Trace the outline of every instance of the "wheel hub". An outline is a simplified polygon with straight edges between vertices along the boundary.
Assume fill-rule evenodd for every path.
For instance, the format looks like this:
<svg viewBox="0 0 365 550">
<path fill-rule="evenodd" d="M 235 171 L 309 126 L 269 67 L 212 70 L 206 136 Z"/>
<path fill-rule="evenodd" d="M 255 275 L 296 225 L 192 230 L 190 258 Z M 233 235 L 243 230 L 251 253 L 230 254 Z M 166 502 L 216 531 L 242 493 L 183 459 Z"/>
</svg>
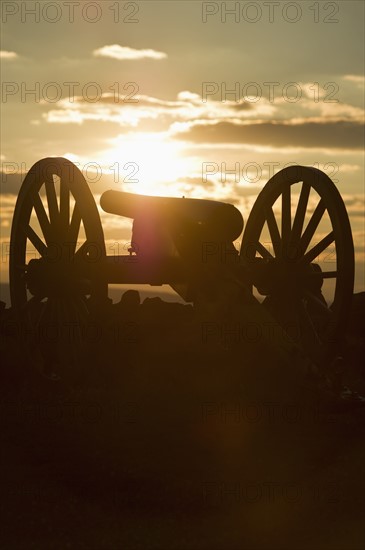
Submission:
<svg viewBox="0 0 365 550">
<path fill-rule="evenodd" d="M 267 259 L 256 258 L 252 270 L 252 282 L 260 294 L 265 295 L 272 295 L 276 294 L 280 295 L 297 296 L 302 296 L 306 290 L 311 290 L 314 292 L 320 292 L 324 281 L 320 275 L 322 271 L 319 265 L 314 263 L 303 265 L 299 263 L 289 262 L 282 259 Z"/>
<path fill-rule="evenodd" d="M 72 294 L 77 293 L 86 294 L 90 293 L 90 282 L 87 278 L 85 272 L 80 264 L 69 262 L 53 262 L 46 259 L 48 258 L 41 258 L 39 259 L 32 259 L 27 266 L 26 275 L 26 280 L 27 288 L 32 295 L 42 298 L 46 297 Z"/>
</svg>

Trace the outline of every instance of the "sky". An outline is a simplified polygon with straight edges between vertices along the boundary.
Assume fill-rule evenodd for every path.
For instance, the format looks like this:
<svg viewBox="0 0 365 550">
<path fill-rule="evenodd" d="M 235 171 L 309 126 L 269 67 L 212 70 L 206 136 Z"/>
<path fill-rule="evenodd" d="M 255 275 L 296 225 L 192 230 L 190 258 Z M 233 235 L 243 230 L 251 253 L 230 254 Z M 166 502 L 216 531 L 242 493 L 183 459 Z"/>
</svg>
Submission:
<svg viewBox="0 0 365 550">
<path fill-rule="evenodd" d="M 355 291 L 364 291 L 364 3 L 360 1 L 316 2 L 252 2 L 148 1 L 128 2 L 108 1 L 90 2 L 80 1 L 1 2 L 1 207 L 2 281 L 7 282 L 7 255 L 12 215 L 20 183 L 28 169 L 39 159 L 50 156 L 65 157 L 75 162 L 83 172 L 98 203 L 101 192 L 109 188 L 145 194 L 209 198 L 235 203 L 246 221 L 257 195 L 272 175 L 290 163 L 318 167 L 333 179 L 346 203 L 354 236 L 356 257 Z M 107 250 L 130 240 L 130 221 L 101 212 Z"/>
</svg>

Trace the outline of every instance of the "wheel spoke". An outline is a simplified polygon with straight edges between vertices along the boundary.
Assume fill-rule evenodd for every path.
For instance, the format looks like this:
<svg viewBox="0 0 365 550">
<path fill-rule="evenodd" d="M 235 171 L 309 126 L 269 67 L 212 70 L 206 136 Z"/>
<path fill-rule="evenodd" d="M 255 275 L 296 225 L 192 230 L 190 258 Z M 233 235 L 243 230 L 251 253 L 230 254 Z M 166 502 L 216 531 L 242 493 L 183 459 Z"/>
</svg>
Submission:
<svg viewBox="0 0 365 550">
<path fill-rule="evenodd" d="M 60 224 L 63 231 L 67 231 L 69 225 L 70 207 L 70 198 L 69 189 L 64 180 L 61 180 L 60 185 Z"/>
<path fill-rule="evenodd" d="M 75 335 L 76 337 L 76 342 L 74 342 L 74 346 L 77 342 L 77 344 L 81 344 L 82 340 L 83 340 L 82 327 L 84 323 L 84 320 L 80 317 L 77 305 L 77 301 L 76 303 L 71 304 L 72 308 L 73 317 L 76 321 L 77 335 Z"/>
<path fill-rule="evenodd" d="M 282 202 L 281 225 L 282 251 L 282 256 L 285 256 L 288 248 L 288 243 L 290 242 L 291 226 L 291 190 L 290 186 L 286 186 L 283 191 L 282 196 Z"/>
<path fill-rule="evenodd" d="M 321 347 L 322 342 L 319 336 L 311 318 L 302 300 L 298 300 L 298 312 L 301 323 L 302 329 L 302 333 L 305 339 L 304 345 L 310 344 L 314 344 L 316 348 L 317 346 Z M 308 337 L 308 342 L 306 341 Z"/>
<path fill-rule="evenodd" d="M 300 250 L 302 255 L 304 255 L 309 245 L 320 222 L 326 209 L 325 202 L 321 199 L 316 208 L 306 228 L 300 241 Z"/>
<path fill-rule="evenodd" d="M 33 201 L 34 209 L 36 213 L 43 235 L 48 246 L 49 246 L 52 240 L 52 234 L 51 236 L 52 231 L 47 214 L 41 199 L 38 193 L 33 193 Z"/>
<path fill-rule="evenodd" d="M 88 241 L 86 240 L 80 247 L 76 252 L 75 255 L 76 258 L 81 258 L 86 254 L 88 246 Z"/>
<path fill-rule="evenodd" d="M 46 246 L 40 238 L 30 226 L 27 226 L 26 231 L 26 235 L 36 249 L 41 255 L 44 258 L 47 254 L 47 248 Z"/>
<path fill-rule="evenodd" d="M 46 318 L 49 308 L 49 300 L 48 298 L 44 304 L 44 306 L 40 312 L 38 318 L 35 323 L 35 326 L 37 330 L 40 330 L 40 328 Z"/>
<path fill-rule="evenodd" d="M 300 263 L 310 263 L 326 249 L 330 244 L 334 242 L 335 239 L 334 232 L 332 231 L 308 252 L 301 258 Z"/>
<path fill-rule="evenodd" d="M 272 259 L 273 259 L 273 257 L 272 255 L 262 243 L 258 242 L 257 243 L 256 250 L 260 253 L 263 258 Z"/>
<path fill-rule="evenodd" d="M 308 202 L 310 191 L 310 186 L 307 182 L 303 182 L 301 191 L 296 212 L 293 224 L 291 236 L 291 243 L 295 246 L 300 239 L 302 233 Z"/>
<path fill-rule="evenodd" d="M 333 316 L 332 310 L 327 307 L 325 303 L 321 300 L 314 294 L 310 290 L 306 290 L 304 294 L 307 299 L 313 304 L 323 313 L 329 317 Z"/>
<path fill-rule="evenodd" d="M 77 244 L 77 241 L 79 233 L 81 221 L 81 217 L 79 209 L 76 203 L 73 210 L 73 211 L 69 228 L 69 234 L 68 238 L 69 242 L 73 244 L 71 251 L 72 256 L 75 252 Z"/>
<path fill-rule="evenodd" d="M 325 279 L 336 278 L 338 274 L 337 271 L 331 271 L 325 272 L 321 270 L 322 271 L 315 272 L 311 272 L 307 274 L 306 273 L 305 279 L 309 281 L 312 281 L 316 279 Z"/>
<path fill-rule="evenodd" d="M 274 213 L 271 207 L 266 209 L 266 216 L 267 224 L 269 229 L 271 240 L 273 245 L 274 253 L 276 257 L 280 257 L 281 251 L 281 239 L 277 224 Z"/>
<path fill-rule="evenodd" d="M 82 297 L 78 296 L 75 300 L 73 305 L 78 322 L 79 325 L 84 324 L 82 325 L 86 325 L 89 317 L 89 312 L 85 303 Z"/>
<path fill-rule="evenodd" d="M 41 303 L 43 303 L 43 308 L 40 310 L 39 315 L 35 322 L 35 327 L 39 332 L 40 326 L 42 324 L 46 311 L 47 311 L 48 299 Z"/>
<path fill-rule="evenodd" d="M 59 219 L 59 215 L 57 199 L 54 181 L 52 176 L 47 176 L 45 184 L 47 200 L 49 212 L 50 222 L 53 226 L 53 227 L 58 228 Z"/>
</svg>

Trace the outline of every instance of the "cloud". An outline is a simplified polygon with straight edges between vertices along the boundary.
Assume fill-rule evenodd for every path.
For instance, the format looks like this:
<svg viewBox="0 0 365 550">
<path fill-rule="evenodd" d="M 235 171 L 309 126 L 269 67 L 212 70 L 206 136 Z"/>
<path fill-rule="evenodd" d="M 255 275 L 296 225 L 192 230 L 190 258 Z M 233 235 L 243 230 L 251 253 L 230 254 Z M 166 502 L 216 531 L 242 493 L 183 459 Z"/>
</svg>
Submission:
<svg viewBox="0 0 365 550">
<path fill-rule="evenodd" d="M 258 148 L 290 148 L 299 152 L 302 148 L 357 150 L 363 146 L 363 133 L 364 109 L 338 102 L 332 103 L 316 103 L 305 97 L 293 112 L 293 106 L 283 100 L 274 105 L 264 97 L 257 103 L 213 100 L 205 102 L 198 93 L 185 90 L 178 93 L 175 99 L 163 99 L 136 93 L 131 103 L 131 96 L 109 93 L 102 93 L 96 102 L 92 102 L 81 96 L 70 99 L 64 98 L 42 115 L 47 123 L 65 124 L 102 123 L 113 123 L 125 128 L 137 128 L 141 131 L 166 131 L 174 138 L 189 141 L 193 144 L 209 143 L 210 146 L 224 143 L 229 147 L 240 144 Z"/>
<path fill-rule="evenodd" d="M 340 172 L 347 173 L 352 173 L 360 170 L 360 166 L 358 165 L 345 163 L 340 165 Z"/>
<path fill-rule="evenodd" d="M 200 143 L 244 143 L 282 147 L 329 148 L 352 149 L 361 149 L 364 145 L 364 127 L 362 123 L 345 120 L 329 121 L 331 122 L 300 120 L 298 119 L 289 123 L 273 121 L 257 122 L 253 123 L 248 121 L 240 122 L 193 122 L 173 125 L 173 137 Z"/>
<path fill-rule="evenodd" d="M 348 215 L 352 218 L 358 217 L 363 219 L 365 212 L 365 201 L 364 197 L 357 195 L 341 194 L 344 201 Z"/>
<path fill-rule="evenodd" d="M 316 104 L 309 100 L 303 100 L 302 106 L 310 111 L 315 111 L 318 115 L 328 118 L 342 118 L 359 122 L 365 120 L 364 111 L 361 107 L 357 107 L 349 104 L 337 102 L 331 103 L 326 103 L 324 102 Z"/>
<path fill-rule="evenodd" d="M 18 54 L 15 52 L 11 51 L 1 50 L 0 53 L 0 57 L 1 59 L 5 59 L 12 60 L 18 58 Z"/>
<path fill-rule="evenodd" d="M 348 81 L 355 83 L 358 87 L 364 87 L 365 81 L 365 76 L 363 75 L 345 75 L 343 78 Z"/>
<path fill-rule="evenodd" d="M 223 117 L 227 118 L 240 116 L 235 112 L 238 110 L 247 112 L 253 110 L 253 105 L 249 103 L 242 104 L 238 106 L 236 102 L 232 101 L 227 101 L 224 103 L 217 101 L 203 102 L 202 98 L 199 94 L 186 91 L 177 93 L 177 100 L 167 100 L 145 95 L 135 95 L 133 96 L 108 93 L 103 93 L 98 102 L 104 104 L 113 105 L 117 107 L 140 109 L 147 107 L 153 109 L 160 114 L 169 114 L 173 111 L 179 117 L 189 120 L 193 118 L 219 118 Z M 267 114 L 273 114 L 275 108 L 263 100 L 260 111 L 256 105 L 255 115 L 259 112 L 262 115 Z M 75 103 L 90 105 L 90 102 L 80 96 L 75 98 Z"/>
<path fill-rule="evenodd" d="M 167 130 L 171 124 L 178 122 L 205 121 L 230 121 L 243 120 L 249 118 L 273 117 L 277 109 L 266 100 L 254 105 L 247 102 L 237 111 L 237 104 L 233 101 L 222 102 L 216 101 L 203 102 L 200 95 L 185 91 L 179 93 L 176 100 L 166 100 L 144 95 L 136 95 L 131 103 L 129 96 L 107 93 L 102 94 L 98 101 L 94 103 L 87 101 L 81 97 L 75 97 L 72 102 L 68 99 L 62 99 L 52 108 L 41 116 L 49 123 L 65 123 L 81 124 L 88 121 L 111 122 L 122 126 L 134 128 L 142 121 L 154 121 L 162 129 Z"/>
<path fill-rule="evenodd" d="M 19 173 L 8 173 L 4 171 L 4 167 L 2 167 L 2 171 L 0 171 L 0 183 L 1 181 L 0 188 L 1 194 L 14 195 L 18 195 L 23 179 L 25 174 Z M 2 209 L 4 205 L 2 201 Z"/>
<path fill-rule="evenodd" d="M 134 49 L 129 47 L 125 47 L 115 44 L 111 45 L 104 46 L 93 51 L 93 55 L 97 57 L 108 57 L 119 60 L 133 60 L 150 59 L 159 60 L 167 58 L 167 53 L 161 52 L 151 49 Z"/>
</svg>

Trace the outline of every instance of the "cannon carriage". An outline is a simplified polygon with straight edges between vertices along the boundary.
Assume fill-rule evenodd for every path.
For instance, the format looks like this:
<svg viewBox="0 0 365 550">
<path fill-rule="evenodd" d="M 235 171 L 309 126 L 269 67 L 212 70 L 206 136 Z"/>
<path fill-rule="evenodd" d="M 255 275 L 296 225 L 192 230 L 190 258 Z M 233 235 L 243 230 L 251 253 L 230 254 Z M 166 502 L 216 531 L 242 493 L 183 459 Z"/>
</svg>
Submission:
<svg viewBox="0 0 365 550">
<path fill-rule="evenodd" d="M 108 300 L 108 283 L 129 284 L 169 285 L 185 300 L 198 309 L 209 303 L 219 316 L 222 300 L 229 301 L 224 311 L 244 309 L 249 304 L 258 303 L 257 296 L 262 295 L 262 311 L 270 315 L 284 327 L 293 322 L 300 328 L 300 345 L 315 363 L 330 362 L 338 355 L 341 338 L 344 334 L 350 309 L 354 277 L 354 251 L 350 224 L 344 203 L 338 190 L 330 178 L 318 169 L 301 166 L 290 166 L 274 175 L 259 194 L 246 223 L 239 252 L 234 244 L 242 232 L 244 225 L 241 213 L 235 206 L 217 201 L 185 198 L 151 197 L 109 190 L 101 196 L 101 207 L 107 212 L 133 219 L 131 245 L 126 255 L 107 256 L 101 220 L 92 194 L 81 172 L 72 162 L 63 158 L 46 158 L 36 163 L 26 175 L 18 196 L 11 229 L 10 272 L 11 305 L 19 318 L 25 319 L 33 305 L 42 304 L 42 319 L 69 319 L 80 323 L 94 310 L 99 311 Z M 325 283 L 330 283 L 332 288 L 331 304 L 326 302 L 322 291 Z M 316 234 L 325 216 L 327 220 L 324 233 Z M 322 255 L 332 260 L 322 265 L 316 260 Z M 37 258 L 28 256 L 30 246 L 37 251 Z"/>
</svg>

